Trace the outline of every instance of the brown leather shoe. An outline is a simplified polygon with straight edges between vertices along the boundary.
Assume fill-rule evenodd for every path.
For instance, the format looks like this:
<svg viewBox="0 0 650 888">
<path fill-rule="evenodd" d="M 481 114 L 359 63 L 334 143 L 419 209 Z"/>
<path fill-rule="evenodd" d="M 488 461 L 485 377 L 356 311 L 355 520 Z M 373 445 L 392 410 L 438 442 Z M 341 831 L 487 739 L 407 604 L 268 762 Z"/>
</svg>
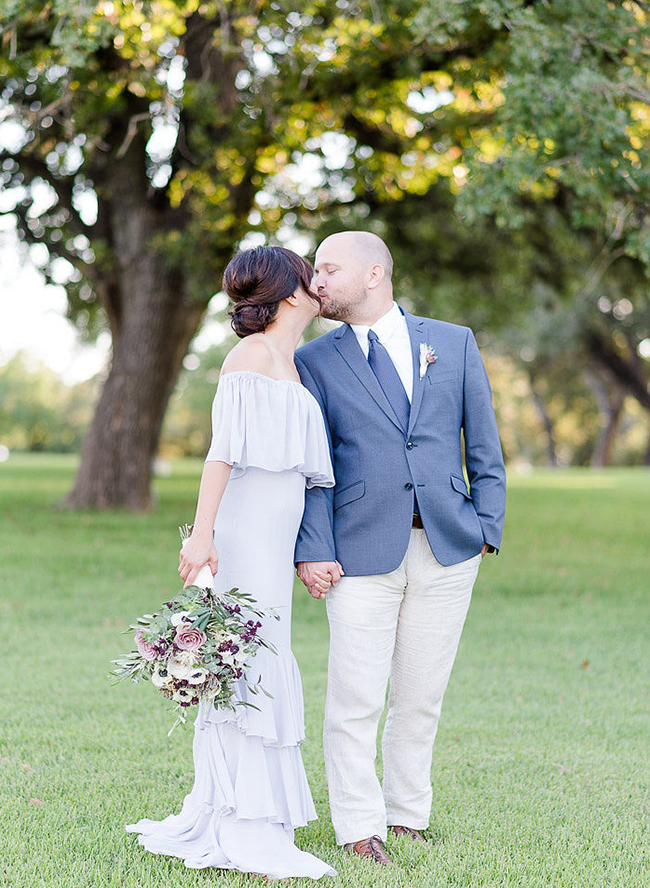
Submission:
<svg viewBox="0 0 650 888">
<path fill-rule="evenodd" d="M 348 843 L 344 845 L 344 849 L 349 852 L 356 854 L 362 857 L 371 859 L 383 866 L 390 866 L 394 864 L 385 851 L 385 847 L 383 842 L 377 835 L 364 839 L 360 840 L 355 843 Z"/>
<path fill-rule="evenodd" d="M 410 838 L 412 841 L 425 843 L 426 839 L 422 836 L 420 832 L 410 827 L 398 825 L 392 825 L 387 828 L 395 835 L 399 837 L 405 836 Z"/>
</svg>

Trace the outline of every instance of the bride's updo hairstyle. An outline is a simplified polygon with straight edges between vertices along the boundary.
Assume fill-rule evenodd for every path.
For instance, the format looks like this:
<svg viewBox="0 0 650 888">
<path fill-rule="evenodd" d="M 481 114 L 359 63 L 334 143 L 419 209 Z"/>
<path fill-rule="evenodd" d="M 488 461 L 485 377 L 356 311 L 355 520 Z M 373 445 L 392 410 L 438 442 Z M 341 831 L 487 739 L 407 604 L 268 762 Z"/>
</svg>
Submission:
<svg viewBox="0 0 650 888">
<path fill-rule="evenodd" d="M 223 288 L 234 305 L 229 313 L 233 330 L 241 338 L 263 331 L 274 320 L 280 303 L 291 295 L 300 287 L 317 302 L 321 302 L 310 289 L 314 270 L 309 262 L 292 251 L 282 247 L 261 246 L 241 252 L 232 259 L 224 271 Z"/>
</svg>

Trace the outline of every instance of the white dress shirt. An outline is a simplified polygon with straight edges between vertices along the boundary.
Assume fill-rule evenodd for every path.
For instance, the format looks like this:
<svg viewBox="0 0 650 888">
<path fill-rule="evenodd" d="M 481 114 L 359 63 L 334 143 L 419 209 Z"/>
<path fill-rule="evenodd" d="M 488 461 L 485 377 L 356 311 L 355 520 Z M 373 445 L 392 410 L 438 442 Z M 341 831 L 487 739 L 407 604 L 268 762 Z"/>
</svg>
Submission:
<svg viewBox="0 0 650 888">
<path fill-rule="evenodd" d="M 395 366 L 410 401 L 412 400 L 413 378 L 413 370 L 411 342 L 405 317 L 394 301 L 390 310 L 371 326 L 351 324 L 353 330 L 366 359 L 369 351 L 368 332 L 371 328 L 386 349 Z"/>
</svg>

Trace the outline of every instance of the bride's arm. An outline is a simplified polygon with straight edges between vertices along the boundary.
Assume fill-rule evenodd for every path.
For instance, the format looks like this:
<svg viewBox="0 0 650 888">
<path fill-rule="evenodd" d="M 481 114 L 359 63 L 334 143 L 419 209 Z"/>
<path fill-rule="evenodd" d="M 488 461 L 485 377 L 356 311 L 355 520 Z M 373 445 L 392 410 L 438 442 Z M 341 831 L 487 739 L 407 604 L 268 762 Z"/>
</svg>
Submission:
<svg viewBox="0 0 650 888">
<path fill-rule="evenodd" d="M 200 485 L 195 519 L 192 534 L 181 550 L 179 573 L 187 586 L 193 583 L 202 567 L 207 564 L 214 577 L 218 567 L 218 556 L 213 540 L 213 528 L 218 509 L 232 470 L 234 466 L 220 458 L 231 454 L 230 441 L 233 429 L 240 429 L 236 436 L 245 432 L 245 423 L 239 428 L 238 424 L 243 423 L 244 417 L 235 407 L 234 396 L 227 386 L 225 394 L 221 397 L 222 388 L 220 383 L 213 402 L 212 413 L 213 436 L 204 467 Z M 259 372 L 269 376 L 273 375 L 268 344 L 246 337 L 227 356 L 222 367 L 221 376 L 227 378 L 229 374 L 239 370 Z"/>
<path fill-rule="evenodd" d="M 218 509 L 233 466 L 220 461 L 207 461 L 204 465 L 199 492 L 196 512 L 192 534 L 181 550 L 179 572 L 186 585 L 191 585 L 201 568 L 207 563 L 213 575 L 217 573 L 218 563 L 218 556 L 213 540 L 213 528 Z"/>
</svg>

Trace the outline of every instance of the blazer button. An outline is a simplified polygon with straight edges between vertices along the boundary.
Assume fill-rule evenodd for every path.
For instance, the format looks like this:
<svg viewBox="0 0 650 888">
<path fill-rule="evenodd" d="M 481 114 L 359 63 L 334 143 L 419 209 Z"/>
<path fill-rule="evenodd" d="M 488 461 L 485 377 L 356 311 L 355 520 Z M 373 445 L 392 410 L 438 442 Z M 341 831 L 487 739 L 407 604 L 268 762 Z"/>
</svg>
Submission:
<svg viewBox="0 0 650 888">
<path fill-rule="evenodd" d="M 412 450 L 414 447 L 415 446 L 413 442 L 412 441 L 408 441 L 406 444 L 406 449 L 408 450 Z"/>
<path fill-rule="evenodd" d="M 412 490 L 414 486 L 412 483 L 409 482 L 404 485 L 404 486 L 406 490 Z"/>
</svg>

